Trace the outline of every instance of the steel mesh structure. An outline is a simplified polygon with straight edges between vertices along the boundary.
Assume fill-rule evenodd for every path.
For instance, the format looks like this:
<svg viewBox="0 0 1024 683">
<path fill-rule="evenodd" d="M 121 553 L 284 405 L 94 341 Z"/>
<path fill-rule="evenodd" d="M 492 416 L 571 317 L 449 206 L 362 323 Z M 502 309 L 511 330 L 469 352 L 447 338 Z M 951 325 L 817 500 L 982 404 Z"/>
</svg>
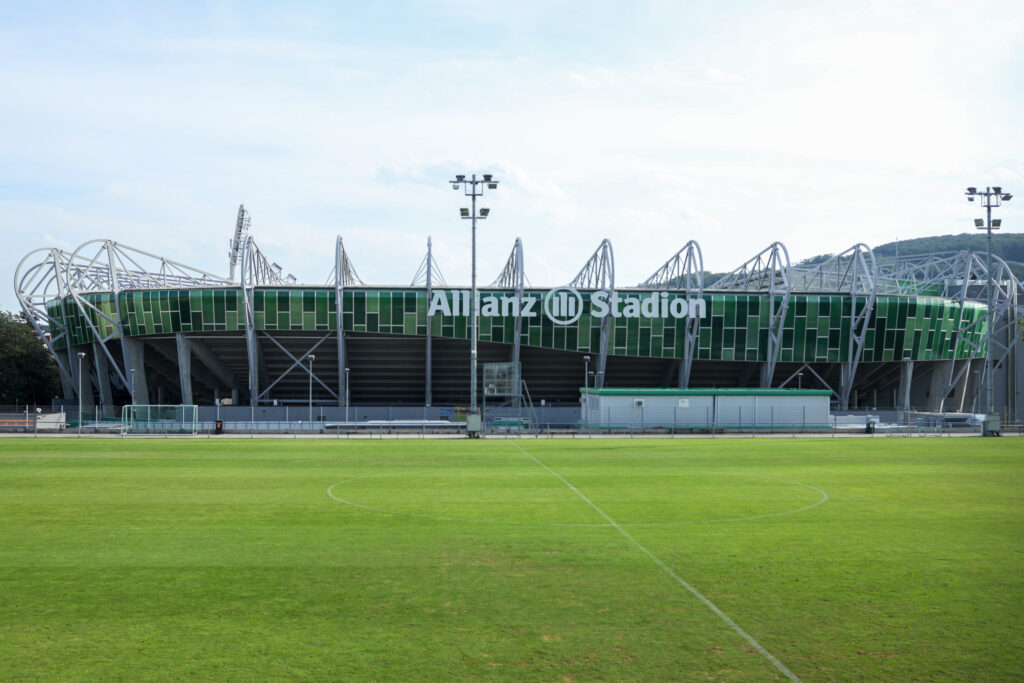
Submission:
<svg viewBox="0 0 1024 683">
<path fill-rule="evenodd" d="M 706 282 L 700 244 L 690 240 L 647 279 L 633 288 L 616 282 L 613 245 L 605 239 L 565 287 L 532 287 L 527 279 L 523 243 L 516 239 L 506 264 L 491 285 L 480 290 L 478 337 L 482 362 L 518 363 L 535 399 L 558 405 L 577 402 L 581 387 L 766 388 L 794 386 L 828 390 L 838 408 L 872 406 L 972 411 L 983 383 L 992 381 L 1000 412 L 1010 419 L 1024 420 L 1019 393 L 1024 376 L 1021 360 L 1024 289 L 1007 263 L 993 257 L 993 378 L 985 377 L 987 269 L 983 259 L 970 252 L 878 259 L 867 245 L 857 244 L 816 265 L 791 264 L 786 246 L 776 241 L 715 282 Z M 286 275 L 256 246 L 245 207 L 239 207 L 226 278 L 110 240 L 90 240 L 74 250 L 40 249 L 30 252 L 17 267 L 15 286 L 23 311 L 58 362 L 66 399 L 77 399 L 78 385 L 84 386 L 83 404 L 110 412 L 118 405 L 168 403 L 258 407 L 312 402 L 323 407 L 347 408 L 349 404 L 451 406 L 468 404 L 469 291 L 443 281 L 427 243 L 427 254 L 408 287 L 377 287 L 361 281 L 339 235 L 335 243 L 333 268 L 326 284 L 305 285 Z M 76 354 L 86 353 L 80 379 Z"/>
</svg>

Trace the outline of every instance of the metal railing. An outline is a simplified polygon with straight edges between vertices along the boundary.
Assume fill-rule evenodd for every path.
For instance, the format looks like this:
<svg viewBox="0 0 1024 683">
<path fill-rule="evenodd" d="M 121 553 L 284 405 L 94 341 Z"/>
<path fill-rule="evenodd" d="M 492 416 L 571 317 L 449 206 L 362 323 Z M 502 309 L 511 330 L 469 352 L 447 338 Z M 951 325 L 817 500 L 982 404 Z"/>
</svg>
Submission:
<svg viewBox="0 0 1024 683">
<path fill-rule="evenodd" d="M 957 416 L 952 422 L 938 414 L 889 411 L 866 411 L 830 417 L 830 424 L 810 424 L 801 420 L 784 420 L 761 422 L 654 423 L 630 425 L 604 425 L 562 421 L 555 422 L 499 417 L 485 422 L 483 435 L 488 438 L 608 438 L 747 437 L 751 438 L 813 436 L 837 438 L 850 436 L 885 437 L 977 435 L 982 431 L 980 423 Z M 424 438 L 465 435 L 465 422 L 457 420 L 417 419 L 363 419 L 350 420 L 201 420 L 195 423 L 195 436 L 204 438 L 229 437 L 269 437 L 372 438 L 401 437 Z M 86 410 L 79 416 L 76 410 L 24 410 L 19 411 L 0 411 L 0 432 L 38 435 L 164 437 L 191 435 L 193 423 L 155 422 L 122 435 L 122 420 Z M 1003 423 L 1001 433 L 1005 436 L 1024 436 L 1024 423 Z"/>
</svg>

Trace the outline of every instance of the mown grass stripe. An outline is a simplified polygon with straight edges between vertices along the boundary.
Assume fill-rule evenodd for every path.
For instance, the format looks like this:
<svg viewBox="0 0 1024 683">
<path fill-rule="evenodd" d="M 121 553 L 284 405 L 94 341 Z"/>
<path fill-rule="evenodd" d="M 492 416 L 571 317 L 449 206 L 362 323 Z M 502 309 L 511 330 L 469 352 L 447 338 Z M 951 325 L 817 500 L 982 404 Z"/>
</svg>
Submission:
<svg viewBox="0 0 1024 683">
<path fill-rule="evenodd" d="M 621 526 L 598 506 L 562 476 L 521 447 L 518 443 L 512 442 L 516 448 L 548 472 L 557 478 L 591 507 L 634 545 L 645 555 L 683 587 L 697 598 L 719 617 L 783 674 L 793 681 L 800 682 L 799 678 L 755 639 L 695 588 L 683 579 L 649 550 L 640 543 Z"/>
</svg>

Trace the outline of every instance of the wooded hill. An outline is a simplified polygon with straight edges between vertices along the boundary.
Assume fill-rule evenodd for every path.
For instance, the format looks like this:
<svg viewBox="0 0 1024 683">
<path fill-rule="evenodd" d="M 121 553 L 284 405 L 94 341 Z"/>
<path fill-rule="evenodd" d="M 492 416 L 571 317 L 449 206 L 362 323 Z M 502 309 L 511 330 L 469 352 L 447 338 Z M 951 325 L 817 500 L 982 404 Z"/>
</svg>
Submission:
<svg viewBox="0 0 1024 683">
<path fill-rule="evenodd" d="M 886 243 L 872 248 L 877 257 L 909 256 L 936 253 L 966 251 L 973 251 L 979 254 L 984 254 L 986 250 L 986 235 L 981 230 L 976 234 L 968 233 L 919 238 Z M 1007 261 L 1018 279 L 1024 280 L 1024 232 L 1011 234 L 994 234 L 992 241 L 992 253 Z M 822 254 L 796 262 L 792 265 L 805 267 L 815 265 L 828 260 L 834 254 Z M 704 272 L 705 282 L 709 286 L 728 273 Z"/>
</svg>

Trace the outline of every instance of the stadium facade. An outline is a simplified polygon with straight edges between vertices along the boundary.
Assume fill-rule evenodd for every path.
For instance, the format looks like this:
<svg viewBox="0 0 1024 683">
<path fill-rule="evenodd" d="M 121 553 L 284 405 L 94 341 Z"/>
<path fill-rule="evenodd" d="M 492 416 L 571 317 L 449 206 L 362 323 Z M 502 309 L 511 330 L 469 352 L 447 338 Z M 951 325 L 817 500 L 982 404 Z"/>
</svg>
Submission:
<svg viewBox="0 0 1024 683">
<path fill-rule="evenodd" d="M 982 412 L 988 332 L 985 258 L 966 252 L 881 260 L 863 243 L 813 266 L 791 264 L 786 246 L 774 242 L 725 276 L 706 282 L 700 246 L 691 240 L 645 281 L 630 287 L 616 281 L 612 244 L 604 240 L 571 282 L 550 289 L 527 286 L 522 243 L 517 239 L 504 269 L 492 284 L 479 290 L 479 362 L 518 362 L 534 404 L 578 405 L 581 387 L 778 388 L 827 389 L 837 409 L 888 408 L 959 412 Z M 362 282 L 337 238 L 333 271 L 324 285 L 300 285 L 267 258 L 250 235 L 248 213 L 240 207 L 229 257 L 229 276 L 219 276 L 109 240 L 90 240 L 75 250 L 37 249 L 20 262 L 14 284 L 24 311 L 57 360 L 67 400 L 81 401 L 88 409 L 113 414 L 124 403 L 271 406 L 308 404 L 343 410 L 349 405 L 452 407 L 469 404 L 470 288 L 448 286 L 438 272 L 427 239 L 427 255 L 408 286 L 374 286 Z M 1024 289 L 1006 262 L 994 257 L 993 386 L 997 411 L 1005 420 L 1024 421 L 1020 392 L 1024 379 Z"/>
</svg>

